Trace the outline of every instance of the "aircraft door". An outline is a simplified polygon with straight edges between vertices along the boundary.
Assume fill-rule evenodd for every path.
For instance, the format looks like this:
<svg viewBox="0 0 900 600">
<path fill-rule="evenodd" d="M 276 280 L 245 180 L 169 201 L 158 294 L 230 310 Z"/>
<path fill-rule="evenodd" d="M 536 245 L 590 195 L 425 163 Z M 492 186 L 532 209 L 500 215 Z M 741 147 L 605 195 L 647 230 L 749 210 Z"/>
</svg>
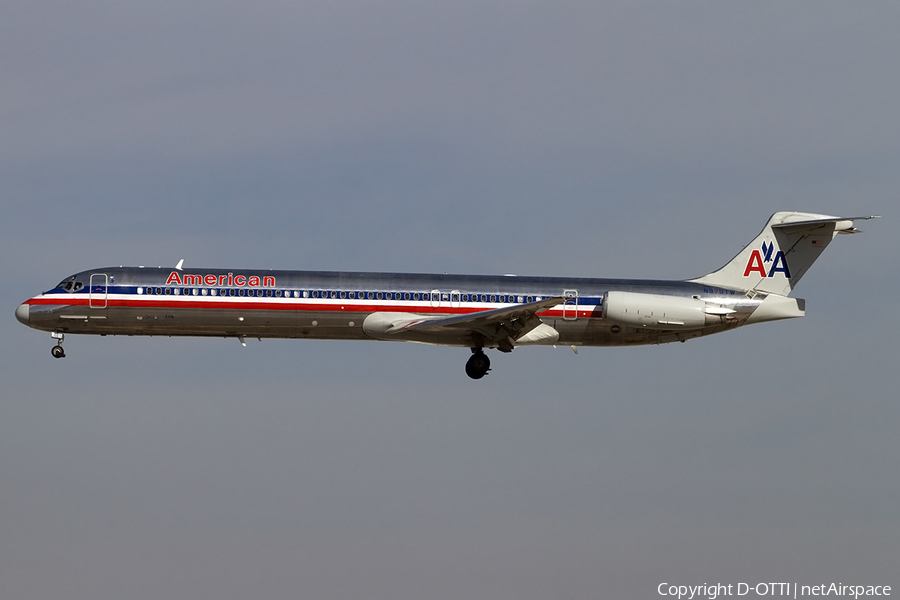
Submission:
<svg viewBox="0 0 900 600">
<path fill-rule="evenodd" d="M 578 302 L 578 294 L 577 290 L 564 290 L 563 295 L 564 299 L 563 310 L 563 320 L 577 320 Z"/>
<path fill-rule="evenodd" d="M 89 308 L 106 308 L 108 300 L 107 298 L 108 288 L 108 275 L 104 273 L 95 273 L 90 275 L 89 298 Z"/>
</svg>

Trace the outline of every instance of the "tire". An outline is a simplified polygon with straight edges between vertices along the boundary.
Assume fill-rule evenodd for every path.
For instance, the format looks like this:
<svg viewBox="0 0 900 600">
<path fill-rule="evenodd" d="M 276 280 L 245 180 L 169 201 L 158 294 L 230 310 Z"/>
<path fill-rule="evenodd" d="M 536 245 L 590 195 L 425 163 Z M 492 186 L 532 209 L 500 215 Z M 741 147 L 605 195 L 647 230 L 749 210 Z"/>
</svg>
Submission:
<svg viewBox="0 0 900 600">
<path fill-rule="evenodd" d="M 480 351 L 473 354 L 467 362 L 465 367 L 466 373 L 469 377 L 476 380 L 482 378 L 490 369 L 490 359 L 482 352 Z"/>
</svg>

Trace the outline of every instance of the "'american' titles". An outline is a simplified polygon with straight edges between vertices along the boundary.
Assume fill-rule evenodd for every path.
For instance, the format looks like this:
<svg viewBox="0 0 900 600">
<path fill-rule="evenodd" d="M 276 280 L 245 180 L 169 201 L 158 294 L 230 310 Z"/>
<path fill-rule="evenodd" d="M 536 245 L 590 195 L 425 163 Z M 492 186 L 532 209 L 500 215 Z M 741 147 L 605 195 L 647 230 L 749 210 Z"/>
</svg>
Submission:
<svg viewBox="0 0 900 600">
<path fill-rule="evenodd" d="M 192 274 L 181 274 L 177 271 L 172 271 L 166 280 L 166 285 L 181 285 L 188 286 L 195 285 L 218 286 L 275 287 L 276 281 L 275 276 L 255 276 L 235 275 L 231 273 L 217 275 L 211 274 L 204 275 Z"/>
</svg>

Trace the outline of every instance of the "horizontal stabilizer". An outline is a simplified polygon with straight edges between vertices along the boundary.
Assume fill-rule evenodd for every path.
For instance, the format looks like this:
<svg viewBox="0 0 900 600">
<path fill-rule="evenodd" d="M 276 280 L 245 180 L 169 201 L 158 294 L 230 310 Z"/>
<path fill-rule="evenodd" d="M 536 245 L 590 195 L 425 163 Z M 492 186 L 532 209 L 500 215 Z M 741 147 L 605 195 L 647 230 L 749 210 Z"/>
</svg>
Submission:
<svg viewBox="0 0 900 600">
<path fill-rule="evenodd" d="M 812 220 L 793 222 L 790 221 L 772 225 L 773 229 L 777 229 L 789 233 L 808 232 L 812 233 L 818 230 L 823 231 L 832 224 L 835 224 L 834 231 L 838 233 L 850 234 L 859 232 L 861 231 L 853 226 L 853 222 L 857 220 L 868 220 L 881 217 L 877 216 L 863 216 L 861 217 L 850 217 L 818 219 Z"/>
</svg>

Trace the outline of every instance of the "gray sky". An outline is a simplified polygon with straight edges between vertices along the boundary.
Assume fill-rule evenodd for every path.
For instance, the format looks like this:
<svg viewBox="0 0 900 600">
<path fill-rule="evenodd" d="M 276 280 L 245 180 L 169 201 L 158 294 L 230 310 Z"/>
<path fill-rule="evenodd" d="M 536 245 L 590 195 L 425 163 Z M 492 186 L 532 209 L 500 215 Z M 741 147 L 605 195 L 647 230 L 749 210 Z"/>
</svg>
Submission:
<svg viewBox="0 0 900 600">
<path fill-rule="evenodd" d="M 888 3 L 761 3 L 271 2 L 8 2 L 0 10 L 0 257 L 3 302 L 0 416 L 0 594 L 4 599 L 483 598 L 651 598 L 659 583 L 790 581 L 900 586 L 898 350 L 896 197 L 900 184 L 899 7 Z M 716 269 L 748 242 L 776 209 L 885 217 L 834 243 L 796 291 L 808 301 L 806 319 L 757 326 L 676 346 L 612 349 L 525 348 L 493 357 L 494 372 L 478 383 L 463 375 L 467 350 L 400 344 L 221 340 L 68 337 L 65 361 L 50 358 L 51 338 L 14 321 L 15 305 L 74 272 L 104 265 L 168 265 L 182 258 L 194 266 L 688 278 Z"/>
</svg>

